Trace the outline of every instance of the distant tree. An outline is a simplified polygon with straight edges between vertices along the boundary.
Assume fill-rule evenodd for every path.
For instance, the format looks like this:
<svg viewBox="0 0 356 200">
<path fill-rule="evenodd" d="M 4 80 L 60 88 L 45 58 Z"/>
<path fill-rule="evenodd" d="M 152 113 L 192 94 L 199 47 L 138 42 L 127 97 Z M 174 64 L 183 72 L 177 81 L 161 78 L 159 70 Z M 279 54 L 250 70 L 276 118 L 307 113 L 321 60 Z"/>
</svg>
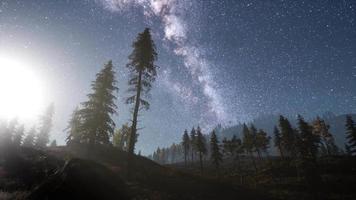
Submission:
<svg viewBox="0 0 356 200">
<path fill-rule="evenodd" d="M 318 149 L 320 142 L 320 136 L 315 134 L 313 134 L 313 130 L 312 126 L 307 123 L 301 116 L 298 116 L 298 123 L 300 135 L 300 141 L 298 142 L 299 146 L 299 150 L 302 157 L 307 158 L 309 158 L 313 160 L 316 160 Z"/>
<path fill-rule="evenodd" d="M 131 132 L 131 128 L 127 123 L 123 125 L 122 125 L 121 129 L 117 129 L 114 134 L 113 139 L 113 145 L 121 149 L 122 150 L 126 151 L 128 150 L 129 136 Z"/>
<path fill-rule="evenodd" d="M 21 125 L 16 129 L 14 134 L 13 137 L 13 144 L 16 146 L 20 146 L 22 142 L 24 134 L 24 126 L 23 124 Z"/>
<path fill-rule="evenodd" d="M 18 119 L 16 118 L 13 119 L 8 122 L 7 127 L 5 127 L 5 138 L 4 140 L 6 144 L 12 144 L 14 137 L 16 133 L 16 131 L 18 127 Z"/>
<path fill-rule="evenodd" d="M 49 142 L 50 133 L 53 123 L 54 108 L 54 104 L 52 102 L 47 108 L 45 112 L 40 118 L 40 123 L 37 138 L 35 142 L 35 145 L 40 148 L 42 148 L 46 147 Z"/>
<path fill-rule="evenodd" d="M 356 152 L 356 130 L 355 123 L 350 115 L 347 115 L 346 118 L 346 134 L 347 144 L 349 148 L 351 155 L 354 155 Z"/>
<path fill-rule="evenodd" d="M 283 149 L 285 154 L 284 156 L 287 156 L 292 158 L 296 158 L 297 154 L 297 147 L 296 149 L 297 142 L 297 138 L 295 133 L 296 133 L 292 127 L 288 119 L 282 116 L 280 116 L 279 123 L 281 135 L 281 141 Z"/>
<path fill-rule="evenodd" d="M 335 141 L 333 135 L 329 132 L 330 127 L 326 122 L 318 117 L 314 120 L 313 125 L 313 134 L 319 136 L 320 140 L 320 148 L 323 150 L 322 153 L 331 156 L 329 155 L 334 155 L 338 153 L 338 149 L 335 143 Z"/>
<path fill-rule="evenodd" d="M 32 127 L 28 132 L 23 141 L 23 144 L 22 145 L 26 147 L 33 147 L 35 145 L 35 141 L 36 129 L 35 127 Z"/>
<path fill-rule="evenodd" d="M 57 147 L 57 143 L 56 140 L 53 140 L 50 145 L 50 147 Z"/>
<path fill-rule="evenodd" d="M 189 149 L 190 145 L 190 139 L 188 133 L 188 132 L 189 131 L 185 130 L 183 135 L 182 142 L 183 147 L 184 151 L 184 158 L 185 166 L 187 166 L 187 158 L 189 151 L 190 147 Z"/>
<path fill-rule="evenodd" d="M 66 130 L 68 135 L 66 139 L 68 145 L 69 144 L 73 142 L 79 143 L 82 142 L 82 135 L 80 130 L 82 121 L 82 119 L 78 108 L 76 108 L 73 112 L 67 126 L 65 130 Z"/>
<path fill-rule="evenodd" d="M 109 61 L 104 67 L 96 76 L 96 80 L 91 85 L 93 91 L 94 92 L 88 95 L 88 101 L 82 103 L 82 108 L 78 111 L 80 115 L 81 121 L 79 129 L 81 137 L 81 142 L 85 142 L 91 145 L 100 144 L 109 144 L 111 135 L 113 136 L 115 124 L 111 117 L 116 113 L 117 106 L 116 106 L 115 102 L 117 98 L 115 93 L 119 90 L 116 86 L 115 73 L 113 68 L 112 61 Z"/>
<path fill-rule="evenodd" d="M 280 154 L 281 158 L 285 158 L 284 157 L 282 146 L 281 135 L 279 130 L 275 125 L 274 130 L 274 145 L 278 150 Z"/>
<path fill-rule="evenodd" d="M 255 136 L 256 130 L 253 126 L 253 129 L 254 133 L 251 132 L 251 129 L 248 128 L 246 124 L 243 124 L 243 131 L 242 129 L 243 135 L 243 146 L 246 151 L 249 155 L 253 163 L 254 169 L 255 167 L 255 172 L 257 172 L 257 168 L 255 159 L 253 155 L 253 153 L 255 146 Z"/>
<path fill-rule="evenodd" d="M 216 169 L 218 169 L 220 164 L 222 161 L 222 153 L 220 151 L 219 142 L 217 137 L 215 133 L 215 131 L 213 131 L 211 135 L 210 141 L 211 155 L 211 160 L 213 164 L 214 164 Z"/>
<path fill-rule="evenodd" d="M 194 156 L 197 148 L 196 147 L 197 142 L 196 139 L 196 131 L 194 127 L 193 127 L 190 133 L 190 145 L 191 157 L 191 161 L 194 162 Z"/>
<path fill-rule="evenodd" d="M 143 32 L 139 34 L 136 40 L 132 45 L 134 50 L 129 57 L 130 62 L 127 65 L 127 66 L 131 72 L 131 78 L 129 81 L 129 85 L 132 87 L 128 90 L 135 94 L 127 98 L 126 103 L 129 104 L 134 104 L 131 131 L 128 150 L 129 154 L 134 154 L 135 141 L 137 130 L 137 124 L 138 114 L 140 107 L 148 109 L 150 104 L 141 97 L 148 94 L 152 86 L 152 82 L 155 80 L 156 74 L 156 66 L 154 63 L 157 58 L 156 48 L 154 43 L 151 37 L 150 29 L 146 28 Z"/>
<path fill-rule="evenodd" d="M 317 161 L 316 159 L 318 151 L 318 146 L 320 143 L 320 137 L 317 135 L 313 134 L 313 130 L 311 125 L 310 125 L 300 116 L 298 116 L 298 123 L 300 135 L 299 137 L 300 137 L 298 141 L 298 145 L 301 158 L 301 167 L 303 171 L 305 179 L 306 180 L 308 185 L 313 189 L 319 185 L 321 180 L 317 167 Z"/>
<path fill-rule="evenodd" d="M 204 137 L 199 126 L 197 128 L 196 144 L 197 150 L 199 154 L 200 167 L 201 173 L 203 170 L 203 155 L 205 155 L 207 151 L 206 146 L 206 142 Z"/>
<path fill-rule="evenodd" d="M 264 130 L 260 129 L 257 133 L 256 137 L 256 141 L 255 143 L 258 154 L 261 160 L 261 153 L 263 153 L 268 154 L 268 150 L 270 147 L 270 142 L 271 138 Z"/>
</svg>

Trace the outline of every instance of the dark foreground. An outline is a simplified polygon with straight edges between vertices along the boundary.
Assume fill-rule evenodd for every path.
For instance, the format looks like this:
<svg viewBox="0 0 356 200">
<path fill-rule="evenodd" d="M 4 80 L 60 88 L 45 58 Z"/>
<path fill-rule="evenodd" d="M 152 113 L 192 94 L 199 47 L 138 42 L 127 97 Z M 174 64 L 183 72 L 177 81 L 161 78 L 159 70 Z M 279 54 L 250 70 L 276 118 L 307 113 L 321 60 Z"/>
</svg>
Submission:
<svg viewBox="0 0 356 200">
<path fill-rule="evenodd" d="M 231 183 L 231 179 L 219 178 L 216 176 L 205 176 L 159 165 L 152 161 L 140 156 L 135 156 L 133 165 L 130 169 L 134 172 L 129 181 L 126 177 L 126 166 L 127 154 L 119 150 L 112 147 L 98 147 L 92 148 L 89 152 L 87 147 L 83 146 L 75 146 L 69 147 L 61 147 L 53 148 L 42 151 L 29 148 L 22 148 L 9 149 L 1 154 L 0 173 L 0 199 L 28 199 L 32 200 L 43 199 L 109 199 L 138 199 L 160 200 L 167 199 L 185 199 L 189 200 L 200 199 L 273 199 L 266 193 L 258 190 L 240 186 L 241 185 Z"/>
</svg>

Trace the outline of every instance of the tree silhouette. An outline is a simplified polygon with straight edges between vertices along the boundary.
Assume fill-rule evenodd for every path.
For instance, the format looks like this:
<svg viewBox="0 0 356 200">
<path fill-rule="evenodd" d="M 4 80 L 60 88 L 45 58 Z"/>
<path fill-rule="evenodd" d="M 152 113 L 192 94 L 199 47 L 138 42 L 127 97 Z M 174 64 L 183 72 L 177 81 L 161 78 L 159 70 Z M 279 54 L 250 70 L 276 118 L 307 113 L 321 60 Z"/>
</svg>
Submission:
<svg viewBox="0 0 356 200">
<path fill-rule="evenodd" d="M 276 125 L 274 128 L 274 146 L 277 147 L 279 152 L 282 159 L 284 158 L 282 143 L 281 135 L 279 130 Z"/>
<path fill-rule="evenodd" d="M 123 125 L 122 126 L 121 128 L 116 130 L 114 134 L 113 141 L 113 145 L 121 149 L 122 150 L 126 151 L 128 150 L 128 146 L 129 136 L 131 132 L 131 128 L 127 123 Z"/>
<path fill-rule="evenodd" d="M 23 143 L 22 145 L 26 147 L 33 147 L 35 144 L 35 142 L 36 128 L 34 125 L 28 132 L 25 138 L 24 139 Z"/>
<path fill-rule="evenodd" d="M 352 155 L 356 153 L 356 130 L 355 123 L 350 115 L 347 115 L 346 118 L 346 133 L 347 145 L 351 154 Z"/>
<path fill-rule="evenodd" d="M 91 85 L 93 91 L 94 92 L 88 95 L 89 100 L 82 103 L 82 108 L 78 111 L 82 120 L 82 123 L 80 123 L 79 131 L 81 135 L 82 142 L 86 142 L 91 145 L 98 144 L 109 144 L 109 140 L 114 132 L 115 124 L 111 117 L 114 113 L 115 115 L 117 107 L 115 103 L 116 98 L 115 93 L 119 90 L 116 86 L 115 73 L 113 69 L 112 61 L 109 61 L 100 72 L 96 75 L 96 79 Z"/>
<path fill-rule="evenodd" d="M 190 147 L 190 139 L 188 133 L 188 132 L 189 131 L 185 130 L 183 135 L 182 142 L 184 153 L 184 158 L 185 166 L 187 166 L 187 159 Z"/>
<path fill-rule="evenodd" d="M 289 120 L 281 115 L 279 121 L 280 130 L 281 134 L 281 141 L 283 149 L 285 154 L 284 156 L 295 158 L 297 153 L 296 145 L 296 140 L 297 140 L 295 132 L 290 123 Z"/>
<path fill-rule="evenodd" d="M 80 143 L 82 140 L 82 135 L 80 131 L 81 123 L 82 123 L 82 119 L 80 115 L 79 110 L 77 107 L 73 112 L 67 126 L 65 130 L 66 130 L 68 135 L 66 139 L 68 145 L 74 142 L 76 143 Z"/>
<path fill-rule="evenodd" d="M 314 120 L 313 125 L 313 134 L 319 136 L 320 140 L 320 147 L 322 151 L 321 153 L 328 155 L 334 155 L 338 153 L 338 149 L 335 143 L 333 135 L 329 132 L 330 127 L 326 122 L 318 117 Z"/>
<path fill-rule="evenodd" d="M 201 131 L 201 129 L 198 125 L 197 129 L 196 134 L 197 132 L 196 139 L 196 147 L 199 154 L 199 159 L 201 173 L 203 170 L 203 155 L 206 154 L 207 151 L 206 146 L 206 142 L 204 137 Z"/>
<path fill-rule="evenodd" d="M 37 138 L 35 144 L 37 147 L 42 148 L 46 147 L 49 142 L 50 133 L 53 123 L 54 108 L 54 104 L 52 102 L 47 108 L 45 112 L 40 118 L 40 123 Z"/>
<path fill-rule="evenodd" d="M 156 74 L 156 65 L 153 63 L 157 60 L 157 55 L 155 45 L 151 37 L 150 30 L 151 29 L 147 28 L 143 32 L 139 34 L 136 40 L 132 45 L 133 51 L 129 57 L 129 62 L 127 65 L 131 73 L 131 78 L 128 83 L 132 87 L 128 90 L 135 94 L 127 98 L 126 103 L 129 104 L 134 104 L 132 122 L 128 151 L 130 154 L 134 154 L 135 142 L 136 141 L 138 112 L 141 107 L 148 109 L 150 104 L 142 98 L 143 95 L 148 94 L 152 86 L 152 82 L 155 80 Z"/>
<path fill-rule="evenodd" d="M 216 169 L 218 169 L 220 164 L 222 161 L 222 153 L 220 151 L 219 142 L 217 137 L 215 133 L 215 131 L 213 131 L 211 135 L 210 141 L 211 155 L 211 160 L 213 164 L 214 164 Z"/>
<path fill-rule="evenodd" d="M 22 142 L 24 135 L 24 126 L 23 124 L 18 127 L 17 128 L 15 131 L 14 135 L 13 136 L 13 144 L 16 146 L 20 146 Z"/>
<path fill-rule="evenodd" d="M 253 125 L 252 128 L 253 128 L 252 130 L 248 128 L 246 124 L 243 124 L 243 144 L 244 148 L 249 155 L 253 163 L 253 164 L 255 171 L 256 172 L 257 172 L 257 168 L 255 159 L 253 155 L 253 153 L 255 146 L 255 138 L 256 130 Z M 252 132 L 253 130 L 253 134 Z"/>
<path fill-rule="evenodd" d="M 196 145 L 197 144 L 196 139 L 196 131 L 194 127 L 193 127 L 190 133 L 190 145 L 191 157 L 191 161 L 194 162 L 194 156 L 197 148 Z"/>
</svg>

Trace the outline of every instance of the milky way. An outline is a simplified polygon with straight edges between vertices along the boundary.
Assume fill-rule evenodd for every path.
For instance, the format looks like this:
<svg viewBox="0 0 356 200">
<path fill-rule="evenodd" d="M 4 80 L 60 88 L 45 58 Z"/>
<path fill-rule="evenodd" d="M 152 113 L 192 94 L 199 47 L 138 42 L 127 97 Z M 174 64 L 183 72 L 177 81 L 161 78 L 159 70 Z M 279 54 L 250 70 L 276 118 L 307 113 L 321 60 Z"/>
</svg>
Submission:
<svg viewBox="0 0 356 200">
<path fill-rule="evenodd" d="M 158 76 L 151 92 L 151 110 L 141 113 L 138 149 L 150 154 L 157 146 L 166 146 L 181 139 L 181 135 L 184 130 L 200 124 L 206 133 L 219 122 L 227 126 L 240 122 L 247 121 L 262 115 L 270 114 L 303 115 L 309 118 L 330 111 L 338 114 L 356 112 L 356 2 L 352 0 L 336 1 L 305 1 L 283 0 L 272 1 L 252 0 L 94 0 L 63 1 L 43 0 L 1 0 L 0 5 L 0 55 L 5 54 L 20 59 L 26 57 L 36 61 L 37 72 L 48 84 L 48 102 L 54 101 L 56 107 L 55 124 L 52 137 L 63 143 L 66 135 L 63 131 L 71 112 L 78 104 L 86 99 L 86 94 L 90 92 L 90 83 L 106 61 L 112 59 L 116 70 L 120 89 L 118 95 L 119 114 L 113 117 L 119 126 L 130 120 L 130 108 L 123 103 L 126 96 L 128 72 L 124 65 L 128 62 L 127 57 L 132 50 L 131 45 L 138 33 L 143 31 L 145 27 L 151 28 L 158 53 Z"/>
</svg>

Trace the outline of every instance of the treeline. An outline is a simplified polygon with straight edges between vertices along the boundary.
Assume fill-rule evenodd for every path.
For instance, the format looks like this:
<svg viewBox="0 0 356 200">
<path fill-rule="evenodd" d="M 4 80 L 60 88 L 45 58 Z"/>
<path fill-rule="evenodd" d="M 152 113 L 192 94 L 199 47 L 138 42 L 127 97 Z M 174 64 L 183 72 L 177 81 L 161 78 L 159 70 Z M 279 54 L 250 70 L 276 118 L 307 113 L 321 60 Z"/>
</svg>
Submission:
<svg viewBox="0 0 356 200">
<path fill-rule="evenodd" d="M 43 148 L 49 144 L 50 140 L 50 134 L 53 123 L 54 108 L 54 104 L 50 104 L 47 108 L 43 114 L 40 117 L 37 124 L 32 126 L 29 130 L 25 130 L 25 125 L 19 122 L 17 118 L 7 121 L 6 120 L 0 121 L 0 147 L 13 146 L 17 147 L 20 146 L 30 147 Z M 57 141 L 53 140 L 50 145 L 52 146 L 56 146 L 56 142 Z"/>
<path fill-rule="evenodd" d="M 238 167 L 241 157 L 249 158 L 257 171 L 256 160 L 260 160 L 270 157 L 270 149 L 272 145 L 278 150 L 278 156 L 285 160 L 302 162 L 316 162 L 316 158 L 320 156 L 330 156 L 343 154 L 352 155 L 356 155 L 356 126 L 351 116 L 347 116 L 345 124 L 346 138 L 345 151 L 336 145 L 332 134 L 330 131 L 330 126 L 322 119 L 318 117 L 309 124 L 302 116 L 298 116 L 298 122 L 297 127 L 293 127 L 286 117 L 280 116 L 278 124 L 274 129 L 273 138 L 262 129 L 258 129 L 252 124 L 249 125 L 243 124 L 242 136 L 240 139 L 235 135 L 229 139 L 225 138 L 220 142 L 214 131 L 207 135 L 203 135 L 200 128 L 193 128 L 189 135 L 187 130 L 185 130 L 180 144 L 174 144 L 166 148 L 159 148 L 149 157 L 153 160 L 160 163 L 165 164 L 184 162 L 185 165 L 199 161 L 202 170 L 202 161 L 208 161 L 217 168 L 224 160 L 229 159 L 234 160 Z"/>
</svg>

